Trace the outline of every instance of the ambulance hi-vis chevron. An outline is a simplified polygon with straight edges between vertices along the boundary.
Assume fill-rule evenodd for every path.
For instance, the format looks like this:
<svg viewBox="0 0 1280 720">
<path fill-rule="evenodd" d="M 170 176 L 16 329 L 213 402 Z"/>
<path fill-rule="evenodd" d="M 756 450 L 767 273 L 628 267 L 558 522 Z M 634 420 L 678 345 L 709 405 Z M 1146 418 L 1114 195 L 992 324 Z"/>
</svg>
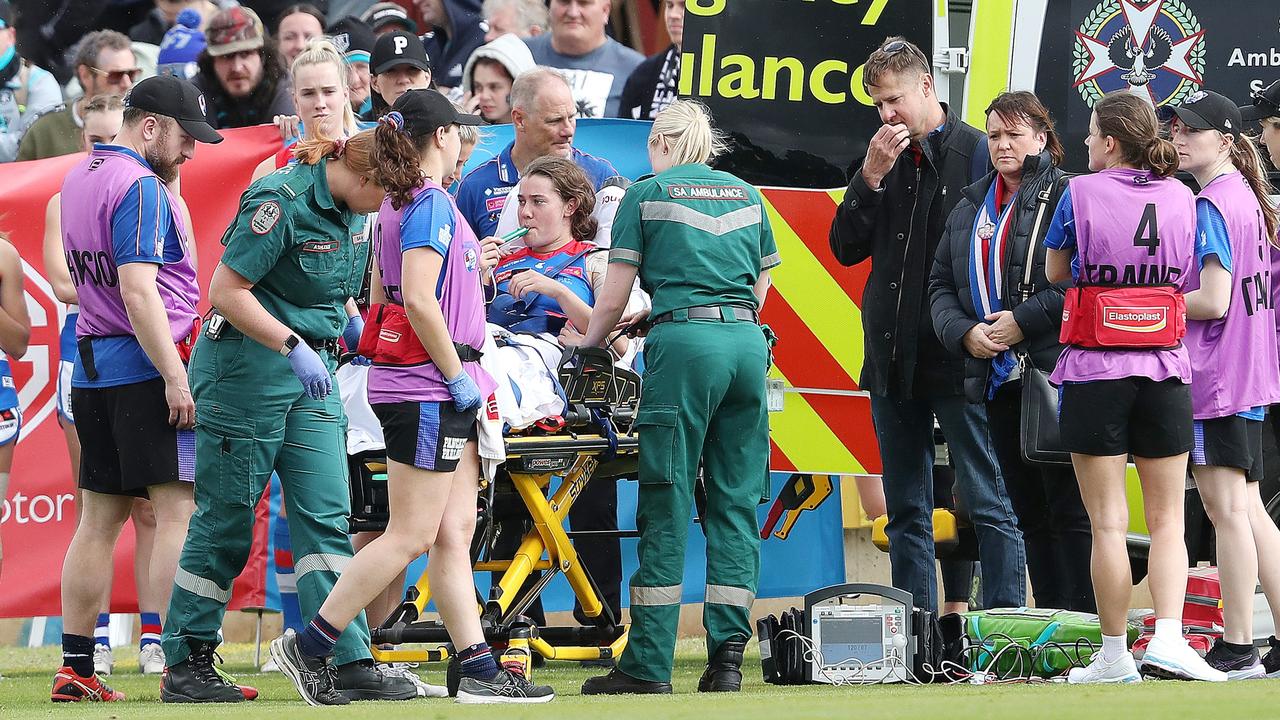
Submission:
<svg viewBox="0 0 1280 720">
<path fill-rule="evenodd" d="M 1206 85 L 1244 103 L 1254 91 L 1280 76 L 1280 12 L 1280 2 L 1263 0 L 977 0 L 967 3 L 938 0 L 688 0 L 682 48 L 680 93 L 706 103 L 735 146 L 719 166 L 761 186 L 784 264 L 773 271 L 774 288 L 762 314 L 781 339 L 775 351 L 773 402 L 783 408 L 771 415 L 772 470 L 841 475 L 880 474 L 881 466 L 866 393 L 857 386 L 864 355 L 859 307 L 870 264 L 845 269 L 833 259 L 827 234 L 851 164 L 861 157 L 881 122 L 861 84 L 863 61 L 888 36 L 901 35 L 932 52 L 936 92 L 975 127 L 983 128 L 987 103 L 1006 88 L 1035 90 L 1054 116 L 1068 151 L 1067 170 L 1085 171 L 1084 138 L 1093 104 L 1107 92 L 1133 92 L 1160 106 L 1179 102 Z M 968 24 L 968 45 L 951 48 L 952 23 Z M 1146 532 L 1139 512 L 1133 530 Z"/>
</svg>

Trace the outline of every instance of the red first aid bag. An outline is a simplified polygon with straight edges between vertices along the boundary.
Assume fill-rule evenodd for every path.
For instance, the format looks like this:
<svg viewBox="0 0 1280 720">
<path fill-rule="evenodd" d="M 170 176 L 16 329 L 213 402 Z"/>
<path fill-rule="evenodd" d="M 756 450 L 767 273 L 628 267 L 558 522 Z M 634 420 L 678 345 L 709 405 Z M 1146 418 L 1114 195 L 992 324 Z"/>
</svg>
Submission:
<svg viewBox="0 0 1280 720">
<path fill-rule="evenodd" d="M 358 354 L 368 358 L 375 364 L 393 366 L 413 366 L 425 364 L 430 360 L 429 354 L 418 338 L 403 307 L 389 303 L 371 304 L 363 331 L 356 350 Z"/>
<path fill-rule="evenodd" d="M 1085 286 L 1066 289 L 1060 338 L 1062 343 L 1090 349 L 1156 349 L 1177 347 L 1186 333 L 1186 309 L 1184 296 L 1172 286 Z"/>
<path fill-rule="evenodd" d="M 192 353 L 197 340 L 201 332 L 202 322 L 202 318 L 198 317 L 193 320 L 192 332 L 174 344 L 184 365 L 189 364 Z"/>
</svg>

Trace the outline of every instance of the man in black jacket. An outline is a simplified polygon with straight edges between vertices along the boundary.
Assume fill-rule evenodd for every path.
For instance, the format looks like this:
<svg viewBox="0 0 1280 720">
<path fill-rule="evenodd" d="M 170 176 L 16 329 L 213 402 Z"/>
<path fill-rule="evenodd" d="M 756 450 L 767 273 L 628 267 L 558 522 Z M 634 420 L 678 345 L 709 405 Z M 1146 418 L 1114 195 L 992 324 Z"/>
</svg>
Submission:
<svg viewBox="0 0 1280 720">
<path fill-rule="evenodd" d="M 895 36 L 870 55 L 864 69 L 864 87 L 874 101 L 884 124 L 871 140 L 866 157 L 856 165 L 830 231 L 829 243 L 838 261 L 848 266 L 873 260 L 861 307 L 865 351 L 860 386 L 871 394 L 871 409 L 882 457 L 893 585 L 912 593 L 916 607 L 937 610 L 932 523 L 935 416 L 943 431 L 956 468 L 956 489 L 976 528 L 982 567 L 983 603 L 985 607 L 1016 607 L 1025 604 L 1024 548 L 996 461 L 983 406 L 968 404 L 963 396 L 964 360 L 945 350 L 933 331 L 927 290 L 929 273 L 947 218 L 964 188 L 990 170 L 984 135 L 948 111 L 935 95 L 930 62 L 914 44 Z"/>
</svg>

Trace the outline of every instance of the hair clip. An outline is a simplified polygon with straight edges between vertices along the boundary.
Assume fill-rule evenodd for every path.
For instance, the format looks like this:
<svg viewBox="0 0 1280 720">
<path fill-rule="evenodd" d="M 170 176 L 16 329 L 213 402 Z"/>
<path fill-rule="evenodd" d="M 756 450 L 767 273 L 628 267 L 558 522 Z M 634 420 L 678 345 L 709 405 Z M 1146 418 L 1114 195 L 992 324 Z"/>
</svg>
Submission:
<svg viewBox="0 0 1280 720">
<path fill-rule="evenodd" d="M 394 131 L 403 132 L 405 129 L 405 120 L 402 114 L 397 111 L 391 111 L 382 117 L 379 122 L 389 125 Z"/>
<path fill-rule="evenodd" d="M 334 159 L 340 159 L 345 151 L 345 146 L 347 142 L 346 138 L 338 138 L 333 141 L 334 148 L 330 156 Z"/>
</svg>

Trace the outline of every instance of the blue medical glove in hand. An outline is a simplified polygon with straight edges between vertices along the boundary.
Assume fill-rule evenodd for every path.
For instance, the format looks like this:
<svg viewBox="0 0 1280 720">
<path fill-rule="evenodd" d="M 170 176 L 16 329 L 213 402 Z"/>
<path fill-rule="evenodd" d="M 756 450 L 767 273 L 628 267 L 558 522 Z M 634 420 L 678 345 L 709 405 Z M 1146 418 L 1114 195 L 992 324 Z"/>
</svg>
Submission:
<svg viewBox="0 0 1280 720">
<path fill-rule="evenodd" d="M 364 329 L 365 323 L 363 319 L 360 315 L 350 316 L 348 324 L 343 333 L 342 338 L 347 351 L 351 353 L 355 353 L 359 344 L 360 339 Z M 360 366 L 370 366 L 372 363 L 370 359 L 360 355 L 357 355 L 351 360 L 352 364 Z"/>
<path fill-rule="evenodd" d="M 463 370 L 454 378 L 447 381 L 447 386 L 456 408 L 460 412 L 478 409 L 482 403 L 482 399 L 479 388 L 473 379 Z"/>
<path fill-rule="evenodd" d="M 294 372 L 301 382 L 308 397 L 318 400 L 327 396 L 332 390 L 332 382 L 327 366 L 315 350 L 305 343 L 300 343 L 290 352 L 287 357 Z"/>
</svg>

